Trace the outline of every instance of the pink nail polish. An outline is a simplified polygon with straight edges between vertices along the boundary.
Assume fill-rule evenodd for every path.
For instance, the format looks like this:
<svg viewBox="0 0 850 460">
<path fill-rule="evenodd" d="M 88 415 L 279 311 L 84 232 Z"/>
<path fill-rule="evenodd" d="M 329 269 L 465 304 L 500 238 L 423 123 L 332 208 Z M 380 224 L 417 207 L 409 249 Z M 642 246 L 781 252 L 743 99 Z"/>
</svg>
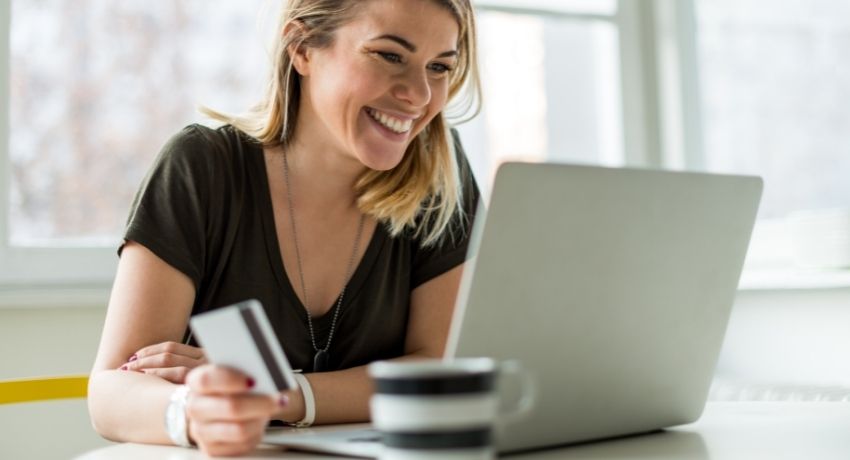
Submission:
<svg viewBox="0 0 850 460">
<path fill-rule="evenodd" d="M 135 355 L 133 355 L 129 358 L 128 362 L 132 362 L 136 360 L 137 360 L 137 355 L 133 354 Z"/>
<path fill-rule="evenodd" d="M 281 395 L 278 401 L 279 406 L 284 407 L 288 405 L 289 404 L 290 398 L 286 395 Z"/>
</svg>

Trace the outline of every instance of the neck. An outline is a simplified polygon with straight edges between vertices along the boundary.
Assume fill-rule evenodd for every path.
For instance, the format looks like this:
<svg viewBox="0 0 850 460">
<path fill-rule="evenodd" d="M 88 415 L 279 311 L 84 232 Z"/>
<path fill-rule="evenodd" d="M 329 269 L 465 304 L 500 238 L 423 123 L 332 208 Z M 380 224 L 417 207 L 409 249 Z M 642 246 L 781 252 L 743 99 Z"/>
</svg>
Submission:
<svg viewBox="0 0 850 460">
<path fill-rule="evenodd" d="M 286 148 L 286 154 L 289 165 L 293 189 L 297 191 L 302 200 L 308 200 L 311 204 L 330 210 L 341 207 L 352 209 L 356 207 L 356 196 L 354 187 L 358 179 L 367 169 L 356 157 L 332 141 L 333 137 L 326 135 L 326 128 L 320 123 L 307 98 L 303 98 L 299 111 L 298 120 L 292 140 Z"/>
<path fill-rule="evenodd" d="M 296 190 L 300 201 L 306 205 L 317 206 L 327 210 L 340 209 L 350 209 L 356 207 L 355 183 L 366 168 L 355 159 L 348 155 L 335 151 L 330 146 L 319 144 L 311 144 L 302 139 L 297 138 L 284 150 L 280 148 L 280 153 L 286 155 L 286 160 L 288 164 L 291 186 Z"/>
</svg>

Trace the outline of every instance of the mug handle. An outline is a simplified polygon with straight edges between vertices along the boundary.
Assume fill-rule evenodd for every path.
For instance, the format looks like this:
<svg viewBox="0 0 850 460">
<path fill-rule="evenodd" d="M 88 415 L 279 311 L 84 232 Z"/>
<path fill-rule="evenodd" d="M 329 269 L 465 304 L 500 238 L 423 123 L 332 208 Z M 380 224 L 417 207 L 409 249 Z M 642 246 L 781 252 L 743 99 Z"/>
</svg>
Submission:
<svg viewBox="0 0 850 460">
<path fill-rule="evenodd" d="M 521 396 L 517 401 L 515 407 L 511 408 L 504 412 L 500 409 L 500 415 L 505 421 L 510 422 L 521 418 L 529 413 L 535 404 L 537 394 L 535 380 L 523 367 L 519 361 L 515 360 L 508 360 L 500 363 L 499 368 L 500 378 L 504 378 L 509 376 L 519 380 L 521 387 Z"/>
</svg>

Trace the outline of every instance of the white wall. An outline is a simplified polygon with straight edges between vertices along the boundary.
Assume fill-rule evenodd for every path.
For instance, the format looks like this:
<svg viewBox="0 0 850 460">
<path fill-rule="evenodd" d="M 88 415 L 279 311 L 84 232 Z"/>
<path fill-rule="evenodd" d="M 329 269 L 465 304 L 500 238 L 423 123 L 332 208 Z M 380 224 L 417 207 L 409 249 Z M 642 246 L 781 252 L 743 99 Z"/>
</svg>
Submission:
<svg viewBox="0 0 850 460">
<path fill-rule="evenodd" d="M 718 367 L 718 377 L 725 380 L 753 384 L 818 385 L 850 385 L 850 333 L 850 288 L 845 289 L 784 291 L 746 291 L 739 293 Z M 99 307 L 24 308 L 0 308 L 0 379 L 72 373 L 87 373 L 93 361 L 106 309 Z M 91 429 L 84 400 L 0 406 L 0 458 L 65 458 L 108 443 L 97 436 Z M 43 442 L 48 434 L 53 441 Z"/>
<path fill-rule="evenodd" d="M 0 380 L 5 379 L 66 374 L 87 374 L 91 367 L 100 335 L 105 309 L 101 307 L 23 308 L 5 308 L 0 308 Z M 97 435 L 91 427 L 85 400 L 72 400 L 4 405 L 0 406 L 0 459 L 50 459 L 67 458 L 109 443 Z"/>
<path fill-rule="evenodd" d="M 818 386 L 842 386 L 850 388 L 850 288 L 834 289 L 766 291 L 740 291 L 732 316 L 717 371 L 718 377 L 743 383 Z"/>
</svg>

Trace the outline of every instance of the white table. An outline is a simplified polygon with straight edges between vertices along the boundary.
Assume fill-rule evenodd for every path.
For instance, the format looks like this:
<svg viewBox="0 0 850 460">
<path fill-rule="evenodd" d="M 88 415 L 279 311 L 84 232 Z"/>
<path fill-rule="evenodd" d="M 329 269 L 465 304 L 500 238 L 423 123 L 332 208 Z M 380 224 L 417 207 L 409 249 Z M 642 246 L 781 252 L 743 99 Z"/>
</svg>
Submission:
<svg viewBox="0 0 850 460">
<path fill-rule="evenodd" d="M 703 416 L 698 422 L 669 429 L 659 433 L 516 455 L 509 457 L 515 459 L 637 459 L 656 460 L 679 459 L 696 460 L 763 459 L 778 460 L 787 459 L 850 460 L 850 403 L 838 402 L 725 402 L 721 403 L 709 403 Z M 142 459 L 159 459 L 176 460 L 209 458 L 194 449 L 133 444 L 117 444 L 86 453 L 78 458 L 83 460 Z M 304 453 L 282 451 L 277 447 L 264 446 L 246 458 L 268 458 L 301 459 L 329 458 Z"/>
</svg>

